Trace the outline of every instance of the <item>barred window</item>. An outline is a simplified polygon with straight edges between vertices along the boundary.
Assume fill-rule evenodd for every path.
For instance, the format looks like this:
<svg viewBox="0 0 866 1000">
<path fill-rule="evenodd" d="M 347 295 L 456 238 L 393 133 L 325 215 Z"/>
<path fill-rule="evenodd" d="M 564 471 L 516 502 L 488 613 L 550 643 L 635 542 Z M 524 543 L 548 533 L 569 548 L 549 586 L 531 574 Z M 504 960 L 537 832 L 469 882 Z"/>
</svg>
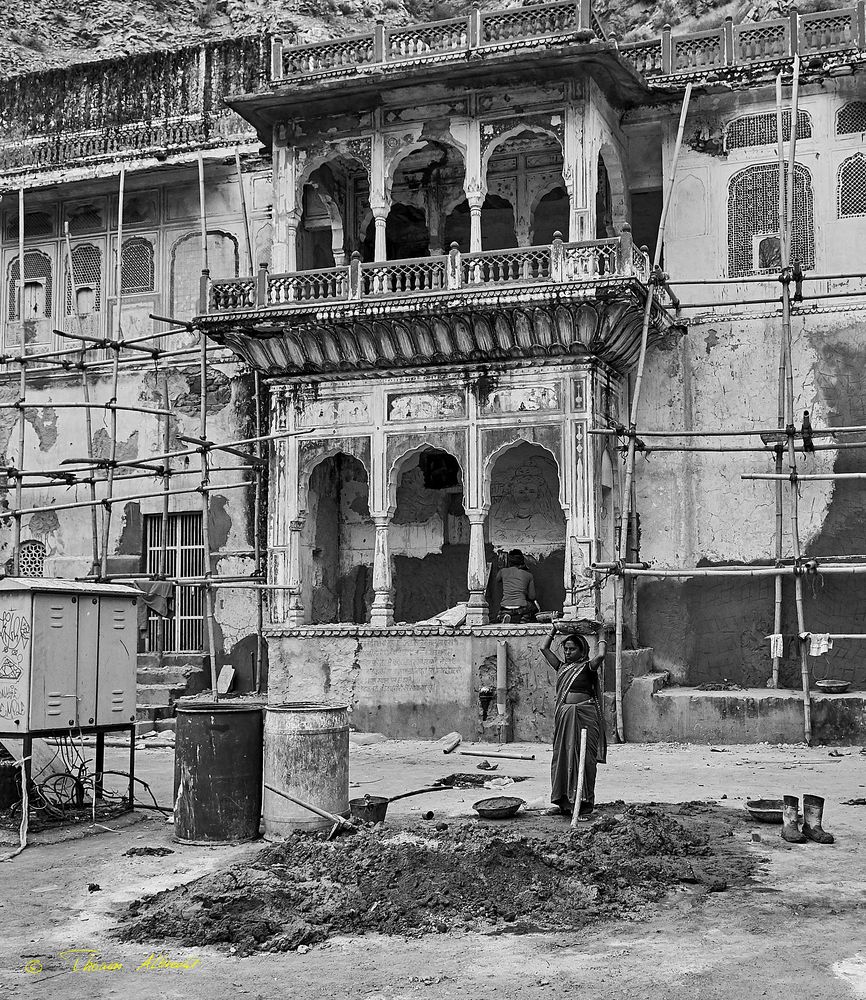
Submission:
<svg viewBox="0 0 866 1000">
<path fill-rule="evenodd" d="M 836 120 L 836 135 L 846 135 L 866 132 L 866 102 L 856 101 L 843 106 L 837 113 Z"/>
<path fill-rule="evenodd" d="M 838 186 L 838 214 L 840 218 L 866 215 L 866 157 L 860 152 L 843 161 L 839 171 Z"/>
<path fill-rule="evenodd" d="M 731 149 L 770 145 L 774 145 L 778 143 L 776 112 L 770 112 L 761 114 L 747 115 L 736 118 L 729 123 L 725 130 L 725 149 Z M 807 112 L 798 111 L 797 120 L 797 139 L 806 139 L 812 136 L 811 119 Z M 791 137 L 791 111 L 783 111 L 782 122 L 783 141 L 789 141 Z"/>
<path fill-rule="evenodd" d="M 121 268 L 121 284 L 123 293 L 134 293 L 149 292 L 154 290 L 155 273 L 154 268 L 154 247 L 150 241 L 140 237 L 135 237 L 124 242 L 122 251 Z"/>
<path fill-rule="evenodd" d="M 54 221 L 53 216 L 50 212 L 38 211 L 25 211 L 24 226 L 26 239 L 36 239 L 53 235 L 54 229 Z M 7 216 L 5 235 L 6 240 L 11 241 L 17 240 L 19 236 L 18 229 L 19 225 L 18 214 Z"/>
<path fill-rule="evenodd" d="M 65 294 L 66 312 L 68 316 L 76 312 L 80 315 L 99 312 L 102 304 L 102 250 L 93 244 L 83 244 L 72 248 L 72 262 L 74 282 L 77 295 L 77 300 L 74 307 L 72 296 L 72 283 L 67 269 Z"/>
<path fill-rule="evenodd" d="M 51 317 L 52 287 L 52 260 L 45 253 L 35 250 L 25 252 L 24 265 L 24 320 Z M 9 263 L 7 280 L 8 294 L 8 307 L 7 314 L 10 321 L 20 321 L 18 287 L 20 276 L 20 266 L 18 256 Z"/>
<path fill-rule="evenodd" d="M 777 164 L 762 164 L 750 167 L 734 175 L 729 184 L 728 213 L 728 252 L 729 276 L 734 277 L 777 269 L 779 230 L 779 169 Z M 791 241 L 791 261 L 799 263 L 804 270 L 814 268 L 814 244 L 813 199 L 810 174 L 806 168 L 798 164 L 795 168 L 794 181 L 793 230 Z"/>
</svg>

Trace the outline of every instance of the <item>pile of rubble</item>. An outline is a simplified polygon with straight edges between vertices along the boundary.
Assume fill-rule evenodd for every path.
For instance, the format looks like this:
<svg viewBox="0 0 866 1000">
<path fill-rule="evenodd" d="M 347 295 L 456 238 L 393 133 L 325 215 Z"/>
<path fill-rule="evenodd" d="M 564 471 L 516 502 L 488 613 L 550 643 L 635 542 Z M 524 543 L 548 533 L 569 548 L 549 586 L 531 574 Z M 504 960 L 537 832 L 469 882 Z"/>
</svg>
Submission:
<svg viewBox="0 0 866 1000">
<path fill-rule="evenodd" d="M 468 821 L 397 827 L 368 827 L 353 835 L 329 842 L 319 836 L 297 834 L 284 843 L 266 848 L 254 860 L 130 904 L 118 932 L 123 941 L 172 941 L 185 945 L 227 945 L 234 954 L 292 950 L 322 941 L 335 934 L 385 933 L 413 936 L 439 932 L 517 927 L 527 930 L 565 930 L 607 918 L 636 917 L 676 885 L 686 883 L 714 891 L 749 876 L 754 862 L 729 836 L 738 818 L 728 810 L 613 805 L 594 823 L 572 832 L 564 821 L 546 816 L 497 826 Z"/>
</svg>

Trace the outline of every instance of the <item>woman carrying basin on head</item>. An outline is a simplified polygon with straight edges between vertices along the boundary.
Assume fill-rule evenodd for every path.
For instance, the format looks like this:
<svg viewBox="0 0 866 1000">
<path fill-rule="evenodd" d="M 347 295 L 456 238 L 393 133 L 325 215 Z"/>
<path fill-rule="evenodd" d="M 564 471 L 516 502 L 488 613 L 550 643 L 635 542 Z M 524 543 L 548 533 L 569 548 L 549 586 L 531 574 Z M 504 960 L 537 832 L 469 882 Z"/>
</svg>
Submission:
<svg viewBox="0 0 866 1000">
<path fill-rule="evenodd" d="M 606 741 L 602 708 L 602 693 L 598 669 L 604 658 L 606 647 L 605 639 L 600 639 L 598 654 L 590 660 L 587 640 L 580 634 L 567 634 L 562 643 L 564 662 L 550 649 L 557 630 L 554 625 L 541 651 L 548 663 L 557 671 L 556 684 L 553 756 L 551 772 L 551 802 L 565 815 L 571 815 L 577 798 L 577 789 L 581 732 L 585 730 L 587 735 L 587 747 L 583 788 L 581 796 L 580 815 L 589 815 L 594 807 L 597 764 L 606 762 Z"/>
</svg>

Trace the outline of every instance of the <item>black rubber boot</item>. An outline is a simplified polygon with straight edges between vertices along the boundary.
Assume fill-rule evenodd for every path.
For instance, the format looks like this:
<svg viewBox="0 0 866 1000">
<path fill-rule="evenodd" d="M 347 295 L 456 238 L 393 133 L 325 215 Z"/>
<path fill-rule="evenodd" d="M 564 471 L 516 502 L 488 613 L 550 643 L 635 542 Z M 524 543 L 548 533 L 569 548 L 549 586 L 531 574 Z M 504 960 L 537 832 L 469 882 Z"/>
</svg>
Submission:
<svg viewBox="0 0 866 1000">
<path fill-rule="evenodd" d="M 804 818 L 802 833 L 807 839 L 820 844 L 834 844 L 834 836 L 823 830 L 822 826 L 824 799 L 814 795 L 803 795 L 803 808 Z"/>
<path fill-rule="evenodd" d="M 806 843 L 807 839 L 800 831 L 797 824 L 798 817 L 799 801 L 796 796 L 784 796 L 783 803 L 783 824 L 781 836 L 786 842 L 798 844 Z"/>
</svg>

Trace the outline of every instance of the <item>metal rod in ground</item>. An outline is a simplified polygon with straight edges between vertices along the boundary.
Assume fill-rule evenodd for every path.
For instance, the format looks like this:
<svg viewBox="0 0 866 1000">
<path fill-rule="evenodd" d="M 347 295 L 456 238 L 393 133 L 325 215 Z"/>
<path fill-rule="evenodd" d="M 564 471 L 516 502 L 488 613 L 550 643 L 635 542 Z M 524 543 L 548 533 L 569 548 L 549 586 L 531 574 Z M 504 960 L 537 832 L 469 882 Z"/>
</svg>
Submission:
<svg viewBox="0 0 866 1000">
<path fill-rule="evenodd" d="M 25 268 L 25 196 L 23 187 L 19 189 L 18 206 L 19 281 L 18 286 L 18 314 L 20 334 L 19 354 L 20 362 L 19 387 L 19 402 L 23 405 L 18 414 L 18 468 L 23 469 L 25 461 L 25 415 L 23 407 L 26 397 L 26 356 L 24 306 Z M 18 476 L 15 487 L 15 507 L 17 512 L 13 522 L 13 555 L 12 576 L 20 575 L 21 524 L 22 490 L 22 479 Z"/>
<path fill-rule="evenodd" d="M 619 559 L 624 562 L 627 555 L 627 540 L 635 462 L 635 434 L 646 360 L 651 313 L 654 300 L 652 287 L 647 286 L 643 319 L 640 348 L 630 411 L 630 433 L 622 496 L 622 510 L 618 549 Z M 616 735 L 619 742 L 624 742 L 623 679 L 623 628 L 625 585 L 624 577 L 620 574 L 615 581 L 615 627 L 616 631 L 615 674 Z M 653 275 L 657 274 L 663 246 L 667 219 L 670 206 L 692 89 L 691 80 L 685 89 L 669 176 L 663 201 L 653 261 Z"/>
<path fill-rule="evenodd" d="M 535 754 L 527 754 L 504 752 L 489 752 L 469 750 L 460 750 L 459 755 L 497 759 L 534 760 Z"/>
<path fill-rule="evenodd" d="M 74 265 L 68 221 L 64 225 L 64 234 L 67 262 L 74 313 L 79 333 L 83 333 L 83 323 L 78 303 L 78 288 L 74 270 Z M 97 498 L 95 477 L 91 477 L 89 488 L 90 497 L 94 504 L 90 507 L 92 562 L 91 572 L 95 574 L 100 570 L 98 515 L 95 503 Z M 92 463 L 94 458 L 93 449 L 92 419 L 90 409 L 91 400 L 87 373 L 81 370 L 81 384 L 84 404 L 86 441 L 88 461 Z M 83 363 L 87 346 L 82 340 L 80 358 Z"/>
<path fill-rule="evenodd" d="M 583 799 L 583 793 L 585 777 L 587 748 L 588 736 L 586 727 L 582 726 L 580 735 L 577 786 L 573 811 L 571 821 L 571 828 L 573 829 L 577 827 L 579 823 L 580 809 Z"/>
<path fill-rule="evenodd" d="M 104 506 L 103 513 L 100 576 L 107 574 L 111 519 L 113 507 L 111 501 L 113 494 L 115 471 L 114 463 L 117 456 L 117 410 L 113 407 L 108 410 L 110 414 L 109 445 L 109 463 L 106 476 L 107 502 Z M 125 167 L 121 165 L 119 180 L 117 239 L 117 251 L 115 275 L 116 302 L 115 307 L 115 335 L 118 340 L 122 338 L 122 262 Z M 109 403 L 118 404 L 119 371 L 119 352 L 113 353 L 112 374 L 112 391 Z"/>
</svg>

